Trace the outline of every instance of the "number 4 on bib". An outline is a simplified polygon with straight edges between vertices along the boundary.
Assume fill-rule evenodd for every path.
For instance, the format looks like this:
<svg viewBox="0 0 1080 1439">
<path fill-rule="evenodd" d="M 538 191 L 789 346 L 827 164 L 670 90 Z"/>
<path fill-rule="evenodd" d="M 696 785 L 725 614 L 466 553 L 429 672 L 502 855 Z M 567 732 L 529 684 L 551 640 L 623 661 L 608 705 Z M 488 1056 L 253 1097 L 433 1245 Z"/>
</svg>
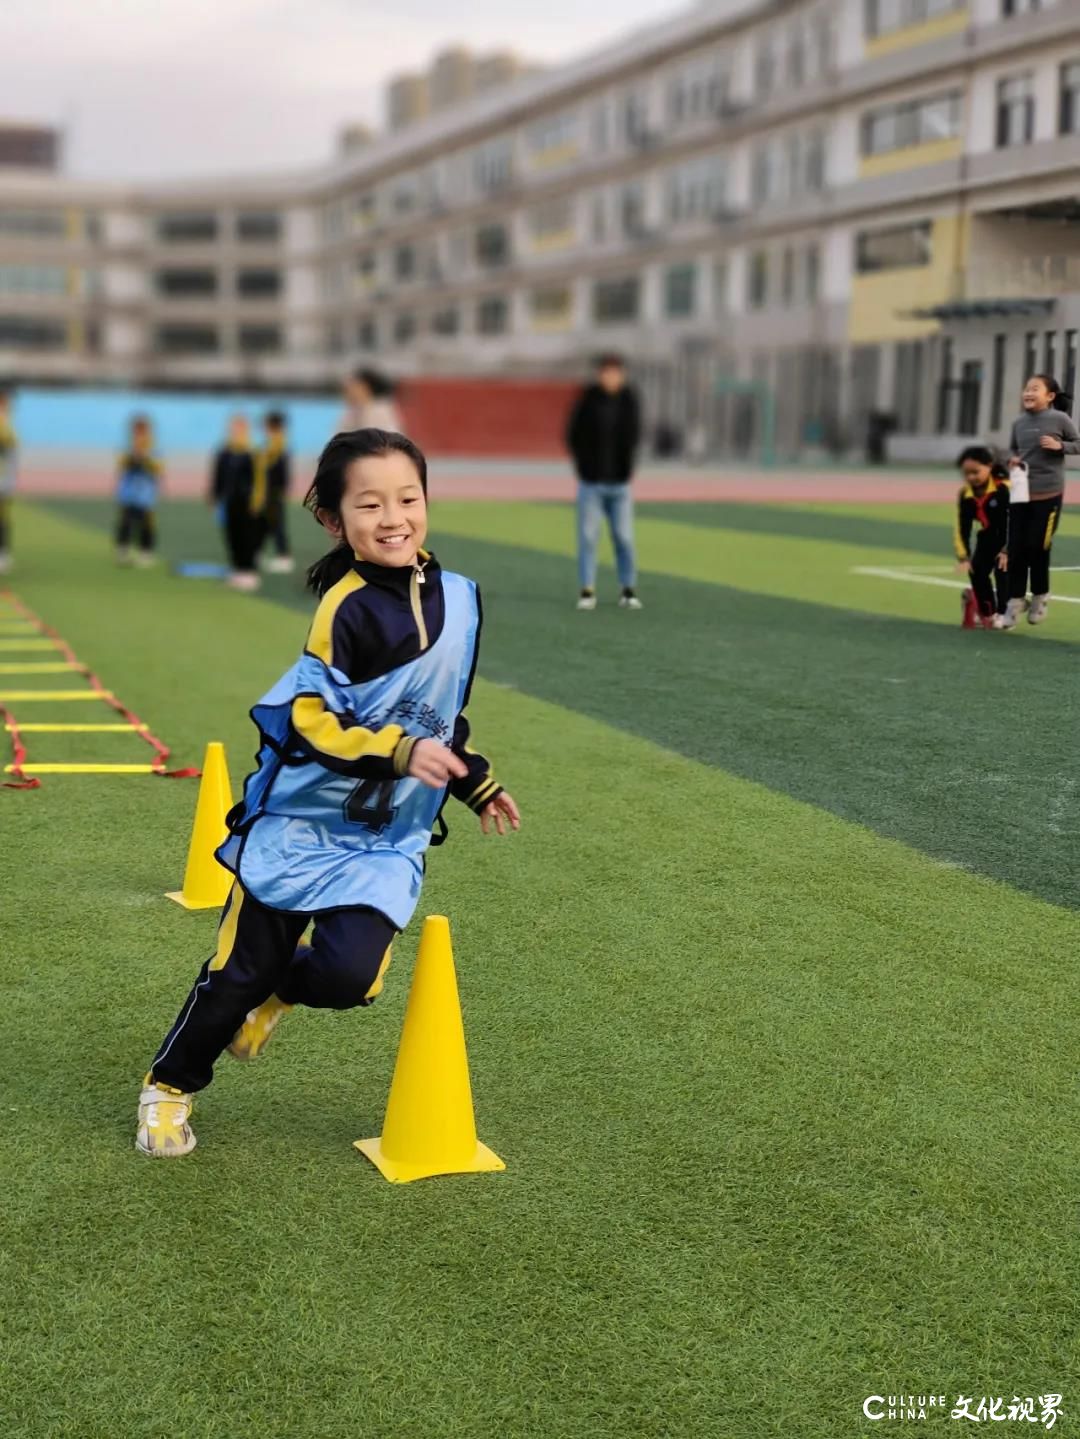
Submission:
<svg viewBox="0 0 1080 1439">
<path fill-rule="evenodd" d="M 345 816 L 350 822 L 362 825 L 377 834 L 381 833 L 393 823 L 398 810 L 391 803 L 395 780 L 378 781 L 369 779 L 360 782 L 349 796 L 345 806 Z"/>
</svg>

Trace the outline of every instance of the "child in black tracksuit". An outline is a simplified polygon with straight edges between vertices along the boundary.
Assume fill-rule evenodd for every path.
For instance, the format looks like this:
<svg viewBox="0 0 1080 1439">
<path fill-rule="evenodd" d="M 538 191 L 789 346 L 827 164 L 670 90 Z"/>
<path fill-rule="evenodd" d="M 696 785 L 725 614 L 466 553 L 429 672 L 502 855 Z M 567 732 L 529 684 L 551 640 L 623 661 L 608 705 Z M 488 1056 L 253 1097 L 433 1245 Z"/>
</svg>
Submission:
<svg viewBox="0 0 1080 1439">
<path fill-rule="evenodd" d="M 267 558 L 264 568 L 271 573 L 292 573 L 295 564 L 290 548 L 287 530 L 287 507 L 291 476 L 285 415 L 279 411 L 271 411 L 264 418 L 265 443 L 256 456 L 255 499 L 252 507 L 261 515 L 260 547 L 265 542 L 273 547 L 273 553 Z"/>
<path fill-rule="evenodd" d="M 210 502 L 220 508 L 231 567 L 228 583 L 238 590 L 256 590 L 259 586 L 256 558 L 261 538 L 261 519 L 256 492 L 256 466 L 247 417 L 237 414 L 230 420 L 227 443 L 215 456 L 211 482 Z"/>
<path fill-rule="evenodd" d="M 987 620 L 1005 610 L 1009 594 L 1006 567 L 1010 501 L 1007 469 L 985 446 L 970 446 L 962 452 L 956 463 L 965 481 L 958 494 L 954 539 L 955 551 L 960 567 L 968 573 L 983 619 Z M 975 530 L 974 547 L 970 541 Z"/>
</svg>

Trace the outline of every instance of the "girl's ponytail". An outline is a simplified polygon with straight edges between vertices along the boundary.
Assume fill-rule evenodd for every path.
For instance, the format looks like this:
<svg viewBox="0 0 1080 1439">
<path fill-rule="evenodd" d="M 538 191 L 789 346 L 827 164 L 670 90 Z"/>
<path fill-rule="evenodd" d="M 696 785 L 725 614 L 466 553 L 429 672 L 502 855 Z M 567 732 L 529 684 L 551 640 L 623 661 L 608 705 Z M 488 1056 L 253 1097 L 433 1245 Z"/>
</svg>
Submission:
<svg viewBox="0 0 1080 1439">
<path fill-rule="evenodd" d="M 335 548 L 311 565 L 306 574 L 306 586 L 320 598 L 349 572 L 355 559 L 350 545 L 341 542 Z"/>
<path fill-rule="evenodd" d="M 1032 376 L 1032 378 L 1042 381 L 1047 390 L 1053 392 L 1054 398 L 1051 404 L 1051 408 L 1061 411 L 1071 415 L 1074 401 L 1074 397 L 1064 391 L 1059 383 L 1052 375 L 1045 373 L 1039 373 Z"/>
<path fill-rule="evenodd" d="M 414 464 L 425 498 L 427 493 L 427 466 L 425 457 L 418 447 L 403 435 L 374 428 L 367 428 L 335 435 L 320 454 L 314 479 L 303 502 L 320 523 L 322 514 L 339 517 L 346 484 L 346 469 L 353 460 L 397 452 L 405 454 Z M 320 598 L 346 575 L 354 563 L 354 554 L 350 546 L 343 540 L 307 570 L 307 587 Z"/>
</svg>

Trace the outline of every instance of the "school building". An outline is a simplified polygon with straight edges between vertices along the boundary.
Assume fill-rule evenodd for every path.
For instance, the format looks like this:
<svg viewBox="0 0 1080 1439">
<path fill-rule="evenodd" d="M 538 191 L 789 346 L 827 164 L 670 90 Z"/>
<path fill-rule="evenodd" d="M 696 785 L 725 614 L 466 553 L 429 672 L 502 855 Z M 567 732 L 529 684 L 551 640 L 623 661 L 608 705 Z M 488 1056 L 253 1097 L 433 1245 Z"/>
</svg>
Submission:
<svg viewBox="0 0 1080 1439">
<path fill-rule="evenodd" d="M 563 66 L 524 73 L 369 138 L 356 126 L 336 157 L 307 173 L 222 181 L 108 186 L 9 161 L 0 171 L 0 378 L 75 383 L 318 389 L 336 383 L 346 368 L 370 361 L 398 374 L 574 377 L 600 348 L 630 355 L 646 395 L 649 423 L 672 425 L 698 452 L 726 455 L 860 450 L 873 412 L 895 417 L 892 454 L 917 458 L 954 454 L 960 437 L 1006 435 L 1025 371 L 1050 368 L 1075 389 L 1080 318 L 1080 4 L 1075 0 L 710 0 Z"/>
</svg>

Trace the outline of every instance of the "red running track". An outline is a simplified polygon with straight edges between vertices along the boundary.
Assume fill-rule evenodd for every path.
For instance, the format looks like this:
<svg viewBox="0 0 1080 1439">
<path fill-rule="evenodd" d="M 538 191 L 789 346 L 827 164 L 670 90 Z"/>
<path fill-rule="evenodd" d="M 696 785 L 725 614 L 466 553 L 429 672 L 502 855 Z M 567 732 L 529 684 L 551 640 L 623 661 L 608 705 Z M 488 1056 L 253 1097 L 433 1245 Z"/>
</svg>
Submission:
<svg viewBox="0 0 1080 1439">
<path fill-rule="evenodd" d="M 634 496 L 641 501 L 714 501 L 752 503 L 947 503 L 955 496 L 957 481 L 951 472 L 867 470 L 776 471 L 659 467 L 644 467 L 634 480 Z M 430 471 L 433 497 L 460 500 L 568 501 L 575 495 L 575 481 L 567 468 L 557 464 L 469 462 L 434 459 Z M 27 498 L 52 496 L 109 497 L 116 481 L 111 467 L 81 458 L 72 465 L 23 463 L 18 491 Z M 206 473 L 204 468 L 180 464 L 167 469 L 164 495 L 173 498 L 198 498 L 206 493 Z M 297 463 L 297 493 L 308 467 Z"/>
</svg>

